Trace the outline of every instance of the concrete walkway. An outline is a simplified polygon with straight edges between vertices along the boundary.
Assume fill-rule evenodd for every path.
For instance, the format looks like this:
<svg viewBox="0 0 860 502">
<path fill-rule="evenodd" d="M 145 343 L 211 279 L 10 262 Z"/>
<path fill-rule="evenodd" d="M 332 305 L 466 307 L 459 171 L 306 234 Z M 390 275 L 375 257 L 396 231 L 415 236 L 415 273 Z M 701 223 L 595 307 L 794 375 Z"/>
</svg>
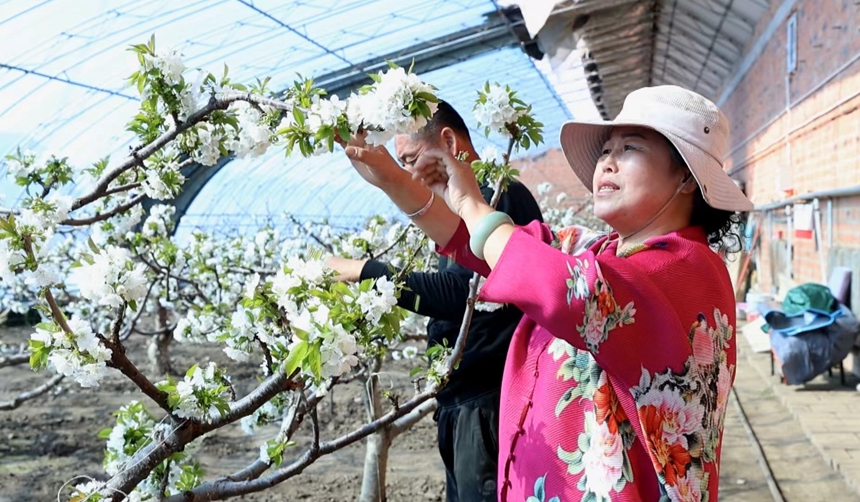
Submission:
<svg viewBox="0 0 860 502">
<path fill-rule="evenodd" d="M 832 379 L 825 374 L 802 386 L 787 386 L 782 384 L 777 376 L 770 376 L 770 358 L 768 353 L 754 353 L 743 335 L 737 338 L 739 371 L 735 387 L 742 405 L 763 445 L 771 467 L 783 491 L 790 491 L 791 486 L 811 489 L 817 483 L 829 483 L 832 472 L 838 472 L 847 484 L 846 492 L 836 500 L 860 500 L 860 393 L 855 390 L 856 380 L 846 373 L 847 386 L 842 386 L 835 371 Z M 812 450 L 832 469 L 829 473 L 816 468 L 817 462 L 809 459 L 811 452 L 805 450 Z M 777 425 L 776 430 L 767 431 L 759 422 L 771 416 L 771 426 Z M 834 500 L 829 496 L 822 499 L 821 494 L 805 500 Z M 783 406 L 774 407 L 765 401 L 775 400 Z M 799 477 L 791 473 L 803 465 Z M 786 493 L 786 500 L 795 499 Z M 795 438 L 802 433 L 806 438 Z"/>
</svg>

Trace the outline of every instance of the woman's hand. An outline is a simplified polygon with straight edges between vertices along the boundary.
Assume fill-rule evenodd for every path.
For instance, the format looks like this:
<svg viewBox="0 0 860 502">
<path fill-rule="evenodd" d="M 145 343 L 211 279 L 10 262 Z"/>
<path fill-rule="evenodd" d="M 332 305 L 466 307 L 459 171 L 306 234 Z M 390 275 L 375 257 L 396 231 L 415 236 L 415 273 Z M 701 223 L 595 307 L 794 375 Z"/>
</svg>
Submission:
<svg viewBox="0 0 860 502">
<path fill-rule="evenodd" d="M 398 164 L 384 146 L 377 146 L 367 145 L 364 139 L 364 134 L 350 138 L 349 143 L 338 142 L 345 148 L 346 155 L 355 169 L 368 183 L 384 190 L 399 183 L 408 178 L 408 175 Z"/>
<path fill-rule="evenodd" d="M 458 160 L 443 150 L 434 149 L 425 151 L 420 155 L 411 169 L 413 179 L 417 179 L 436 194 L 443 197 L 452 211 L 468 222 L 468 216 L 481 206 L 490 207 L 486 203 L 470 164 Z"/>
</svg>

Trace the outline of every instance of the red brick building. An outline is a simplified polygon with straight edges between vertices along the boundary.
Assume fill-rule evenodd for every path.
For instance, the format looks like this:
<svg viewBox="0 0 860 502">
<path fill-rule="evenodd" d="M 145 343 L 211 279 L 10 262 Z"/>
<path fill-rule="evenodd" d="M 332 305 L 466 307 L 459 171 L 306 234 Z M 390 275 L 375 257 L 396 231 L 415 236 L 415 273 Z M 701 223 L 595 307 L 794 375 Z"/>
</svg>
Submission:
<svg viewBox="0 0 860 502">
<path fill-rule="evenodd" d="M 747 192 L 760 210 L 753 220 L 761 226 L 761 244 L 756 256 L 758 260 L 757 289 L 770 292 L 781 274 L 799 283 L 824 280 L 833 266 L 846 265 L 856 270 L 860 253 L 860 194 L 860 171 L 860 57 L 860 5 L 850 0 L 773 1 L 770 9 L 757 24 L 753 37 L 745 49 L 741 65 L 715 96 L 732 125 L 730 153 L 726 161 L 727 169 L 735 178 L 744 182 Z M 818 213 L 812 212 L 812 232 L 807 231 L 809 219 L 797 204 L 816 203 Z M 855 280 L 855 299 L 860 281 Z"/>
</svg>

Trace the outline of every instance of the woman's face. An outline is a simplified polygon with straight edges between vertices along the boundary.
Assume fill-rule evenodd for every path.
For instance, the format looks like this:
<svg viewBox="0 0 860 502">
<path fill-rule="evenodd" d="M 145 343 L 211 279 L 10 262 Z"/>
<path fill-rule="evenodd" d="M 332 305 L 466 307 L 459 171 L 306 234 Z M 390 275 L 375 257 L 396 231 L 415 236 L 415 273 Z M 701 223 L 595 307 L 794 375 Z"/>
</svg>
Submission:
<svg viewBox="0 0 860 502">
<path fill-rule="evenodd" d="M 673 196 L 684 181 L 684 171 L 672 165 L 669 143 L 662 135 L 650 129 L 639 127 L 618 127 L 613 129 L 610 137 L 603 146 L 602 154 L 597 163 L 593 179 L 594 214 L 622 235 L 638 231 L 650 221 Z"/>
</svg>

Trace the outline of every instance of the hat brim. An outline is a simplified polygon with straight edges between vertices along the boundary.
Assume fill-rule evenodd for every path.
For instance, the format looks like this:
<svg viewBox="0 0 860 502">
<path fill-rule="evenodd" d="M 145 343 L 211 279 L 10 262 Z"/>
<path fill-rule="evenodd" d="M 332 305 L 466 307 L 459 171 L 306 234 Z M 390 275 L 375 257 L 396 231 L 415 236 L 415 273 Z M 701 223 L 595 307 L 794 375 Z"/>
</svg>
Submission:
<svg viewBox="0 0 860 502">
<path fill-rule="evenodd" d="M 625 126 L 643 127 L 656 131 L 672 143 L 684 159 L 700 188 L 705 202 L 712 207 L 723 210 L 743 212 L 753 210 L 754 205 L 724 170 L 721 163 L 701 149 L 682 138 L 667 131 L 661 131 L 645 123 L 600 121 L 601 122 L 569 121 L 562 126 L 560 134 L 560 144 L 570 167 L 589 191 L 593 191 L 593 175 L 603 147 L 613 128 Z"/>
</svg>

